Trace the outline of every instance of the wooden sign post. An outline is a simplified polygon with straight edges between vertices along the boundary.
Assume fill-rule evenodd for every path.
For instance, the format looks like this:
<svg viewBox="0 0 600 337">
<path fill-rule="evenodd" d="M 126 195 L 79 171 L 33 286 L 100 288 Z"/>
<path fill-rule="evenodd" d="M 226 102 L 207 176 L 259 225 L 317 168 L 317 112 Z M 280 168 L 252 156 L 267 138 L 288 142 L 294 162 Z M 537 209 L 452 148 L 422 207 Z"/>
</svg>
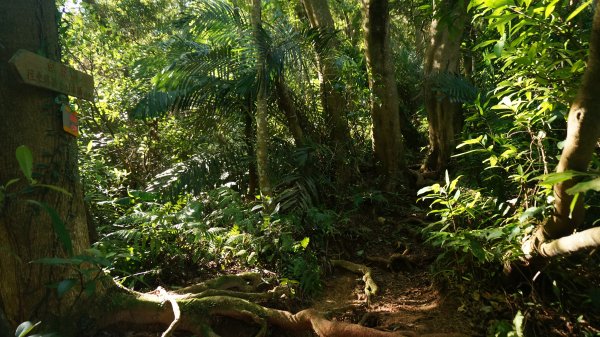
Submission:
<svg viewBox="0 0 600 337">
<path fill-rule="evenodd" d="M 94 86 L 93 77 L 87 74 L 72 68 L 66 66 L 58 62 L 51 60 L 29 51 L 21 49 L 16 52 L 9 61 L 15 68 L 19 76 L 24 83 L 34 86 L 40 87 L 68 95 L 91 101 L 94 99 Z M 76 113 L 65 109 L 63 104 L 63 126 L 65 131 L 75 136 L 78 136 L 78 127 Z"/>
<path fill-rule="evenodd" d="M 22 49 L 17 51 L 9 61 L 16 69 L 23 82 L 35 86 L 44 88 L 91 101 L 94 97 L 94 88 L 93 77 L 89 75 L 31 52 Z"/>
</svg>

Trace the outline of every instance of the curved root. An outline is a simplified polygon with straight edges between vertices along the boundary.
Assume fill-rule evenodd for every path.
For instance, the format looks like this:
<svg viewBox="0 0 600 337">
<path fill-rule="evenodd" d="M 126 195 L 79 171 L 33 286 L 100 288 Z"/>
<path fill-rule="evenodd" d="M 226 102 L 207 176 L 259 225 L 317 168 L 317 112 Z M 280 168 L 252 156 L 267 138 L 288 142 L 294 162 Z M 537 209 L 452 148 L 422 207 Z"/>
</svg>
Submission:
<svg viewBox="0 0 600 337">
<path fill-rule="evenodd" d="M 397 332 L 388 332 L 365 327 L 360 325 L 328 320 L 315 310 L 309 309 L 293 314 L 287 311 L 269 308 L 253 302 L 281 296 L 284 291 L 281 287 L 266 293 L 247 293 L 224 289 L 207 289 L 206 284 L 221 287 L 223 283 L 205 283 L 194 289 L 205 289 L 199 294 L 182 294 L 181 291 L 167 293 L 162 290 L 146 293 L 135 292 L 116 285 L 107 291 L 99 305 L 102 314 L 97 322 L 97 328 L 104 328 L 118 324 L 127 324 L 144 325 L 159 324 L 170 327 L 162 336 L 168 336 L 175 328 L 191 332 L 199 336 L 214 337 L 218 336 L 211 327 L 211 318 L 218 316 L 239 320 L 258 327 L 255 337 L 267 336 L 268 327 L 271 326 L 291 332 L 295 335 L 301 335 L 325 337 L 377 337 L 408 336 Z M 366 281 L 370 293 L 376 292 L 377 288 L 370 278 L 370 268 L 343 261 L 339 261 L 335 264 L 351 270 L 363 271 Z M 174 308 L 179 308 L 180 315 L 174 315 Z M 166 300 L 170 301 L 172 305 L 165 305 Z M 229 277 L 228 282 L 236 278 Z M 253 288 L 246 283 L 247 288 Z"/>
<path fill-rule="evenodd" d="M 364 291 L 367 298 L 367 303 L 370 305 L 372 298 L 372 296 L 377 295 L 378 290 L 378 286 L 374 281 L 371 274 L 372 272 L 370 268 L 364 265 L 358 264 L 353 263 L 345 260 L 332 260 L 331 262 L 332 266 L 337 267 L 343 268 L 352 272 L 364 275 L 363 276 L 363 280 L 365 283 L 365 289 Z"/>
</svg>

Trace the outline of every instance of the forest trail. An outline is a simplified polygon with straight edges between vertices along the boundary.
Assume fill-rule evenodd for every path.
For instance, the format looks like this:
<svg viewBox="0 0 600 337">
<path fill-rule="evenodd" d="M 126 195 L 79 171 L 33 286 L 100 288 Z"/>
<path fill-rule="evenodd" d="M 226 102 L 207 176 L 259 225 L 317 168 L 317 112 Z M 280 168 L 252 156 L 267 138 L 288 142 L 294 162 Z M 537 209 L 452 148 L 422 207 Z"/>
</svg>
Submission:
<svg viewBox="0 0 600 337">
<path fill-rule="evenodd" d="M 301 298 L 282 298 L 273 302 L 270 306 L 284 308 L 294 312 L 308 308 L 312 308 L 323 314 L 329 320 L 356 324 L 384 331 L 395 332 L 403 336 L 438 337 L 464 337 L 478 335 L 474 331 L 474 322 L 458 296 L 435 282 L 430 268 L 436 256 L 437 252 L 423 243 L 419 233 L 419 227 L 408 223 L 406 219 L 390 219 L 376 218 L 371 225 L 369 220 L 361 217 L 363 226 L 355 227 L 357 234 L 332 243 L 332 250 L 326 255 L 329 261 L 338 258 L 370 268 L 372 277 L 378 288 L 377 294 L 367 298 L 362 274 L 329 265 L 322 278 L 322 288 L 318 296 L 306 301 L 297 301 Z M 222 317 L 215 322 L 220 336 L 237 337 L 253 336 L 257 331 L 247 323 Z M 138 327 L 133 330 L 103 331 L 95 336 L 100 337 L 159 337 L 163 329 L 159 327 L 147 327 L 141 331 Z M 182 331 L 176 331 L 174 337 L 190 337 L 189 333 Z M 235 274 L 240 270 L 227 272 L 224 274 Z M 272 336 L 279 336 L 278 331 L 273 331 Z M 385 263 L 386 259 L 392 263 Z"/>
<path fill-rule="evenodd" d="M 324 280 L 322 295 L 315 299 L 312 307 L 326 314 L 329 319 L 353 323 L 388 331 L 414 332 L 416 336 L 473 336 L 471 321 L 467 316 L 458 297 L 435 283 L 430 266 L 435 258 L 435 252 L 429 247 L 423 245 L 414 228 L 406 224 L 405 220 L 391 221 L 386 220 L 383 224 L 372 225 L 364 228 L 371 240 L 364 241 L 365 247 L 357 245 L 354 252 L 347 252 L 355 257 L 352 262 L 363 263 L 372 269 L 372 276 L 379 289 L 378 295 L 372 297 L 371 304 L 367 303 L 362 276 L 340 268 L 332 268 Z M 378 261 L 400 255 L 404 260 L 390 266 Z"/>
</svg>

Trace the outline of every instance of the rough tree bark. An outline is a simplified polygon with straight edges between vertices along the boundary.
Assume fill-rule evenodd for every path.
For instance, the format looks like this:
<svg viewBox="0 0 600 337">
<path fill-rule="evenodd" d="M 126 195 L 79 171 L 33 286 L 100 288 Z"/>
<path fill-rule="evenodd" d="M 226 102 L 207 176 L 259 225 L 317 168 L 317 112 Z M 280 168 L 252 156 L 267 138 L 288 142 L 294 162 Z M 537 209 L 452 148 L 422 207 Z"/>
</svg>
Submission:
<svg viewBox="0 0 600 337">
<path fill-rule="evenodd" d="M 257 59 L 257 81 L 258 89 L 256 105 L 256 127 L 257 131 L 256 144 L 256 157 L 260 192 L 265 197 L 270 197 L 272 194 L 272 189 L 268 173 L 268 142 L 267 101 L 267 85 L 266 62 L 263 50 L 264 41 L 262 27 L 262 18 L 261 0 L 252 0 L 252 14 L 251 18 L 252 22 L 253 34 L 256 45 Z"/>
<path fill-rule="evenodd" d="M 301 125 L 298 110 L 294 102 L 290 88 L 287 85 L 282 74 L 277 79 L 275 84 L 277 93 L 277 100 L 279 108 L 284 114 L 286 118 L 288 128 L 294 139 L 295 145 L 299 147 L 304 144 L 304 132 Z"/>
<path fill-rule="evenodd" d="M 436 10 L 440 15 L 432 21 L 430 29 L 431 39 L 426 52 L 424 68 L 425 79 L 424 92 L 424 100 L 429 126 L 429 141 L 430 145 L 428 157 L 422 168 L 423 170 L 441 173 L 446 167 L 454 148 L 456 133 L 460 131 L 462 120 L 460 113 L 461 103 L 454 103 L 446 96 L 437 91 L 434 84 L 436 76 L 447 74 L 455 74 L 459 72 L 460 56 L 460 46 L 467 16 L 467 0 L 443 0 Z"/>
<path fill-rule="evenodd" d="M 253 107 L 252 109 L 253 101 L 246 110 L 244 117 L 244 140 L 245 142 L 248 160 L 248 181 L 246 198 L 249 200 L 254 200 L 256 195 L 256 189 L 258 185 L 258 178 L 256 162 L 256 152 L 255 148 L 256 132 L 254 124 Z"/>
<path fill-rule="evenodd" d="M 348 162 L 351 141 L 348 123 L 345 113 L 345 100 L 339 88 L 339 74 L 331 53 L 335 48 L 338 43 L 335 36 L 331 36 L 320 50 L 317 50 L 317 60 L 318 64 L 323 108 L 329 125 L 332 127 L 331 134 L 331 141 L 334 148 L 337 175 L 338 181 L 342 183 L 349 179 L 350 174 Z M 327 0 L 301 0 L 303 4 L 308 18 L 312 27 L 326 34 L 334 34 L 335 27 Z"/>
<path fill-rule="evenodd" d="M 44 257 L 64 256 L 65 252 L 56 240 L 51 220 L 47 212 L 33 206 L 25 200 L 43 202 L 56 211 L 69 230 L 75 254 L 88 247 L 88 233 L 82 193 L 77 170 L 76 149 L 75 139 L 63 131 L 60 107 L 54 102 L 57 93 L 19 83 L 8 61 L 19 48 L 42 53 L 51 60 L 60 61 L 56 21 L 57 10 L 53 0 L 0 1 L 0 111 L 2 118 L 0 125 L 0 186 L 12 179 L 20 178 L 19 183 L 10 186 L 5 192 L 7 196 L 0 204 L 0 309 L 12 329 L 24 320 L 47 319 L 60 314 L 60 307 L 54 291 L 46 285 L 66 278 L 66 271 L 30 262 Z M 41 183 L 54 185 L 69 191 L 72 196 L 46 189 L 27 190 L 27 185 L 15 156 L 15 149 L 22 144 L 28 146 L 33 153 L 35 179 Z"/>
<path fill-rule="evenodd" d="M 390 43 L 389 18 L 389 0 L 362 0 L 364 16 L 365 52 L 369 77 L 369 84 L 371 91 L 371 112 L 373 128 L 373 146 L 376 159 L 381 165 L 381 173 L 385 178 L 384 189 L 389 191 L 393 189 L 400 179 L 403 165 L 403 142 L 401 133 L 399 113 L 399 98 L 397 89 L 393 59 Z"/>
<path fill-rule="evenodd" d="M 568 170 L 587 171 L 600 135 L 600 11 L 596 9 L 595 11 L 587 66 L 582 83 L 575 99 L 571 106 L 568 117 L 566 141 L 556 171 L 563 172 Z M 570 237 L 560 238 L 569 235 L 583 223 L 585 214 L 584 209 L 583 198 L 579 198 L 571 212 L 570 206 L 574 196 L 567 193 L 568 189 L 577 183 L 578 179 L 571 179 L 554 186 L 554 214 L 546 223 L 539 228 L 533 243 L 535 249 L 544 256 L 552 256 L 570 253 L 580 249 L 589 248 L 600 243 L 600 237 L 597 229 L 592 229 L 575 234 Z M 545 241 L 559 238 L 556 242 L 545 243 Z"/>
</svg>

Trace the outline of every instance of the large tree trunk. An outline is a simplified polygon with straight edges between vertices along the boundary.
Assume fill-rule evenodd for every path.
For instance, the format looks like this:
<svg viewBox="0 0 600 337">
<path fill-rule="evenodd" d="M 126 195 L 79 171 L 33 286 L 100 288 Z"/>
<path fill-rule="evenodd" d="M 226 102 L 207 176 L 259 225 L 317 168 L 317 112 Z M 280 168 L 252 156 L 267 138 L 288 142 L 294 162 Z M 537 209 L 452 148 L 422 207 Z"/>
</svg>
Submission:
<svg viewBox="0 0 600 337">
<path fill-rule="evenodd" d="M 47 57 L 60 62 L 54 0 L 47 0 L 0 1 L 0 111 L 2 118 L 0 125 L 0 146 L 2 150 L 0 161 L 0 185 L 4 185 L 13 178 L 20 178 L 19 182 L 7 188 L 6 197 L 0 205 L 0 311 L 4 314 L 12 330 L 23 320 L 47 319 L 60 313 L 55 291 L 46 285 L 66 278 L 66 271 L 30 262 L 44 257 L 65 256 L 65 251 L 57 241 L 51 219 L 47 212 L 26 201 L 33 200 L 46 204 L 57 212 L 69 231 L 75 255 L 89 246 L 88 235 L 81 187 L 79 181 L 76 156 L 77 152 L 75 139 L 63 131 L 61 111 L 54 101 L 57 93 L 19 83 L 8 61 L 19 48 L 42 53 Z M 15 149 L 21 145 L 29 146 L 33 154 L 35 179 L 40 183 L 53 185 L 67 190 L 72 196 L 45 188 L 29 189 L 15 156 Z M 65 309 L 68 299 L 63 298 L 61 303 Z"/>
<path fill-rule="evenodd" d="M 339 182 L 343 182 L 348 180 L 350 173 L 347 161 L 349 157 L 350 143 L 350 135 L 348 123 L 345 113 L 345 100 L 339 87 L 339 73 L 331 54 L 335 47 L 338 43 L 335 37 L 331 36 L 326 44 L 317 53 L 323 108 L 325 112 L 328 123 L 332 127 L 331 138 L 334 151 L 336 165 L 336 169 Z M 327 0 L 302 0 L 306 13 L 312 27 L 326 34 L 334 34 L 335 27 Z"/>
<path fill-rule="evenodd" d="M 400 178 L 401 168 L 403 164 L 403 146 L 399 116 L 399 99 L 396 82 L 394 66 L 390 43 L 389 20 L 389 0 L 362 0 L 364 15 L 365 51 L 369 76 L 369 84 L 371 91 L 371 112 L 373 128 L 373 146 L 376 159 L 381 165 L 381 173 L 385 178 L 384 190 L 392 190 L 396 183 Z"/>
<path fill-rule="evenodd" d="M 582 84 L 572 105 L 568 117 L 567 136 L 562 154 L 556 172 L 562 172 L 567 170 L 586 171 L 595 149 L 597 140 L 600 136 L 600 11 L 596 10 L 594 15 L 593 28 L 590 43 L 590 50 L 587 65 Z M 574 197 L 565 191 L 576 184 L 576 180 L 572 179 L 554 186 L 555 208 L 554 216 L 543 226 L 544 239 L 553 239 L 570 234 L 584 221 L 584 211 L 583 198 L 579 198 L 571 214 L 570 205 Z"/>
<path fill-rule="evenodd" d="M 425 75 L 424 100 L 429 126 L 429 137 L 430 147 L 428 157 L 422 168 L 427 171 L 441 172 L 445 169 L 455 146 L 455 138 L 462 124 L 462 118 L 460 114 L 461 104 L 452 102 L 447 96 L 437 91 L 434 84 L 436 76 L 458 73 L 460 61 L 460 46 L 467 16 L 467 0 L 443 0 L 437 12 L 442 14 L 431 23 L 431 39 L 425 57 L 424 71 Z"/>
<path fill-rule="evenodd" d="M 253 33 L 256 45 L 257 59 L 257 81 L 258 89 L 256 107 L 256 127 L 257 131 L 256 148 L 256 157 L 260 192 L 265 197 L 270 197 L 272 193 L 271 183 L 268 174 L 268 147 L 267 100 L 267 84 L 266 63 L 263 46 L 264 42 L 262 27 L 262 19 L 261 0 L 252 0 L 252 21 Z"/>
<path fill-rule="evenodd" d="M 291 90 L 286 84 L 283 75 L 277 78 L 276 83 L 277 99 L 280 110 L 282 110 L 286 118 L 288 128 L 294 140 L 296 146 L 302 146 L 304 143 L 304 132 L 300 123 L 298 110 L 293 100 Z"/>
</svg>

